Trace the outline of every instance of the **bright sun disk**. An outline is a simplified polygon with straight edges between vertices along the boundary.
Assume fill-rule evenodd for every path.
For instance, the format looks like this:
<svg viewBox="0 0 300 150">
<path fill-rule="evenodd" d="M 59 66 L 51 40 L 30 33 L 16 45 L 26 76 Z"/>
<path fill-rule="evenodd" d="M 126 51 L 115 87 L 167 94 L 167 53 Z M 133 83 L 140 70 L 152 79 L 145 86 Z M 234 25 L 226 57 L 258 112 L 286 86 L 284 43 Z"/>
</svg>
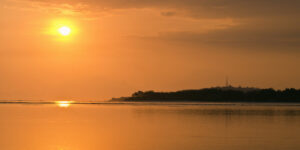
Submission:
<svg viewBox="0 0 300 150">
<path fill-rule="evenodd" d="M 69 27 L 65 26 L 61 27 L 58 29 L 58 31 L 59 33 L 64 36 L 68 36 L 71 32 L 71 29 Z"/>
</svg>

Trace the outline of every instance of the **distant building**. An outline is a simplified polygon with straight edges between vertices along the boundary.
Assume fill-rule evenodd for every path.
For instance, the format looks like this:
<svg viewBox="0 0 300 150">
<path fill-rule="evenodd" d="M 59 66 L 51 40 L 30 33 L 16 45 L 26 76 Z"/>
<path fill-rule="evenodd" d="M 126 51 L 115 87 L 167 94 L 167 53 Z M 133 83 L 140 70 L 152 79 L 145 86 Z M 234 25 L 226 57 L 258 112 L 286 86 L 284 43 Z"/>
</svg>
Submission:
<svg viewBox="0 0 300 150">
<path fill-rule="evenodd" d="M 228 90 L 237 91 L 241 91 L 247 93 L 248 92 L 261 90 L 259 88 L 249 87 L 244 87 L 238 86 L 240 87 L 234 87 L 230 85 L 229 86 L 221 87 L 216 87 L 216 89 L 220 89 L 224 91 L 230 91 Z"/>
<path fill-rule="evenodd" d="M 226 77 L 225 84 L 225 86 L 223 87 L 215 87 L 213 88 L 219 89 L 225 91 L 231 91 L 229 90 L 234 91 L 241 91 L 246 93 L 248 92 L 261 90 L 262 89 L 251 87 L 243 87 L 241 86 L 235 87 L 231 85 L 228 79 L 228 77 Z"/>
</svg>

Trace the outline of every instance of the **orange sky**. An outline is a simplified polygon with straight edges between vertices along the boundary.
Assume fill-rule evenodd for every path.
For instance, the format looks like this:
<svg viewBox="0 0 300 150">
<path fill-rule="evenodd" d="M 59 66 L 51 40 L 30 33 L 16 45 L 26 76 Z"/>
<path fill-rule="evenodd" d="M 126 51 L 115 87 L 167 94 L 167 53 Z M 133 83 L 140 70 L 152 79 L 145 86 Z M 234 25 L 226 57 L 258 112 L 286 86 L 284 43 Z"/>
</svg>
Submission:
<svg viewBox="0 0 300 150">
<path fill-rule="evenodd" d="M 138 90 L 147 90 L 166 91 L 207 87 L 223 85 L 227 75 L 233 85 L 254 86 L 264 88 L 272 87 L 277 89 L 289 87 L 300 88 L 300 66 L 300 19 L 300 2 L 295 0 L 272 0 L 253 0 L 249 1 L 239 0 L 142 0 L 135 1 L 119 0 L 104 1 L 100 0 L 50 0 L 46 2 L 41 0 L 0 0 L 0 99 L 56 100 L 61 99 L 86 100 L 104 100 L 113 97 L 126 96 Z M 72 29 L 72 33 L 67 37 L 63 37 L 56 33 L 56 28 L 61 24 L 67 24 Z"/>
</svg>

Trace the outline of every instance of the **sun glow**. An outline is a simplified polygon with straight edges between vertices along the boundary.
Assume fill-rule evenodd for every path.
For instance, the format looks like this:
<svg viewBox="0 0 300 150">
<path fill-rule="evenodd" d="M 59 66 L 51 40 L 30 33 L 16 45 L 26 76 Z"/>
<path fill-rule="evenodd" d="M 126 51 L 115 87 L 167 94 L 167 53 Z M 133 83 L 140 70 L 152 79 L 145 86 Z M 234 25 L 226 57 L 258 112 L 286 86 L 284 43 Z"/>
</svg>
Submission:
<svg viewBox="0 0 300 150">
<path fill-rule="evenodd" d="M 74 102 L 72 101 L 57 101 L 55 102 L 57 106 L 66 108 L 67 107 L 68 107 Z"/>
<path fill-rule="evenodd" d="M 71 29 L 69 27 L 65 26 L 61 27 L 58 29 L 58 31 L 59 33 L 64 36 L 68 36 L 71 32 Z"/>
<path fill-rule="evenodd" d="M 78 36 L 79 30 L 79 26 L 77 21 L 68 19 L 52 19 L 54 20 L 49 20 L 48 25 L 48 27 L 42 32 L 45 34 L 53 37 L 53 39 L 57 41 L 70 42 L 75 40 Z"/>
</svg>

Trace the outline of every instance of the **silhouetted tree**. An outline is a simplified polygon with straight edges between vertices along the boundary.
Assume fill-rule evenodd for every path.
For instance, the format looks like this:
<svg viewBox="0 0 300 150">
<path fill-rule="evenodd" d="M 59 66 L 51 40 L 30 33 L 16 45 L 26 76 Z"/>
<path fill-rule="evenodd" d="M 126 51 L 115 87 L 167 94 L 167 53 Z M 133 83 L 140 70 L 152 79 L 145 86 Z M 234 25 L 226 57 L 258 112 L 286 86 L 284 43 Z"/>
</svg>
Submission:
<svg viewBox="0 0 300 150">
<path fill-rule="evenodd" d="M 113 100 L 134 101 L 186 101 L 209 102 L 300 102 L 300 90 L 292 88 L 288 88 L 282 91 L 281 90 L 267 89 L 247 88 L 247 90 L 240 87 L 236 88 L 231 87 L 230 89 L 224 88 L 226 89 L 218 88 L 209 88 L 197 90 L 185 90 L 174 92 L 169 92 L 139 91 L 133 93 L 131 97 L 114 98 Z"/>
</svg>

